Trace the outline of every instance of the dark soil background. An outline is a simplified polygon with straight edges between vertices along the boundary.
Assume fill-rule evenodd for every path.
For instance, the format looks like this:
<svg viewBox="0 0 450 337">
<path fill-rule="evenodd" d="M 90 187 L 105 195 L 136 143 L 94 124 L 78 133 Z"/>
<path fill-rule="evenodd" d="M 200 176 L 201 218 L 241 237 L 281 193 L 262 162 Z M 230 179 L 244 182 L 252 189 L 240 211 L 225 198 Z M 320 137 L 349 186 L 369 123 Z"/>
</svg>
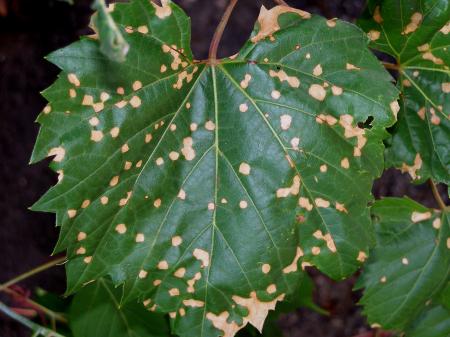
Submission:
<svg viewBox="0 0 450 337">
<path fill-rule="evenodd" d="M 31 213 L 27 208 L 56 181 L 56 175 L 47 168 L 48 161 L 28 167 L 28 162 L 39 126 L 33 122 L 46 103 L 39 93 L 55 80 L 58 69 L 43 59 L 45 55 L 76 40 L 80 35 L 88 33 L 87 27 L 91 11 L 89 0 L 75 0 L 73 6 L 61 0 L 0 0 L 0 213 L 2 217 L 0 236 L 0 283 L 49 260 L 49 255 L 57 238 L 58 232 L 53 214 Z M 283 317 L 279 323 L 288 337 L 351 337 L 370 330 L 366 325 L 359 308 L 355 305 L 359 295 L 351 292 L 353 280 L 336 283 L 317 272 L 312 271 L 316 286 L 315 300 L 317 304 L 330 311 L 331 315 L 327 317 L 302 309 Z M 194 55 L 199 59 L 206 58 L 210 39 L 228 0 L 176 0 L 192 18 Z M 272 6 L 272 1 L 240 0 L 223 38 L 219 54 L 225 56 L 234 54 L 249 36 L 261 5 Z M 436 207 L 428 185 L 416 186 L 410 185 L 408 177 L 394 170 L 388 170 L 374 186 L 375 197 L 407 195 L 428 206 Z M 321 14 L 329 18 L 336 17 L 352 21 L 363 11 L 365 0 L 288 0 L 292 6 Z M 63 267 L 58 267 L 27 280 L 20 285 L 31 291 L 37 286 L 59 293 L 64 291 L 65 280 Z M 0 337 L 30 336 L 30 332 L 0 314 Z M 446 195 L 442 185 L 441 192 Z"/>
</svg>

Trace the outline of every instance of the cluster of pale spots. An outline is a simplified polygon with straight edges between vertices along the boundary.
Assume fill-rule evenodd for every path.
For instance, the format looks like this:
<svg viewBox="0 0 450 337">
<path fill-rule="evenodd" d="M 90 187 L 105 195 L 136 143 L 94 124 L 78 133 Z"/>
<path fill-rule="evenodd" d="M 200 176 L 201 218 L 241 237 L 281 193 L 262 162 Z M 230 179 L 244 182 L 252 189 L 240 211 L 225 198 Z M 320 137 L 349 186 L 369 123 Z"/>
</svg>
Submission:
<svg viewBox="0 0 450 337">
<path fill-rule="evenodd" d="M 76 291 L 85 284 L 108 274 L 115 284 L 124 284 L 124 301 L 139 299 L 149 310 L 170 313 L 175 333 L 184 336 L 232 336 L 249 322 L 261 331 L 266 314 L 293 289 L 303 266 L 314 265 L 334 278 L 342 278 L 354 272 L 366 258 L 372 236 L 367 205 L 373 180 L 383 169 L 383 138 L 398 109 L 397 94 L 390 77 L 367 48 L 367 39 L 356 26 L 336 20 L 329 20 L 287 7 L 263 8 L 251 38 L 239 54 L 216 65 L 193 61 L 189 43 L 190 26 L 188 17 L 173 3 L 163 0 L 161 7 L 147 0 L 135 0 L 128 4 L 118 4 L 110 9 L 130 46 L 125 63 L 115 63 L 102 56 L 96 38 L 86 38 L 49 56 L 63 71 L 56 83 L 43 93 L 50 102 L 38 119 L 41 127 L 32 160 L 37 161 L 47 156 L 55 156 L 51 167 L 59 173 L 59 182 L 34 205 L 34 209 L 55 212 L 62 232 L 56 250 L 68 249 L 68 292 Z M 362 125 L 370 116 L 372 121 L 365 129 Z"/>
<path fill-rule="evenodd" d="M 375 227 L 377 242 L 366 264 L 362 275 L 358 282 L 358 287 L 366 289 L 360 303 L 364 305 L 364 311 L 373 327 L 380 327 L 404 331 L 428 310 L 439 304 L 437 300 L 448 283 L 450 275 L 450 227 L 449 216 L 447 212 L 433 211 L 409 199 L 393 198 L 387 198 L 376 202 L 372 209 L 372 214 L 376 220 Z"/>
<path fill-rule="evenodd" d="M 371 0 L 364 19 L 359 22 L 372 41 L 371 46 L 395 57 L 400 67 L 398 85 L 402 92 L 399 122 L 394 132 L 391 145 L 387 150 L 387 165 L 396 167 L 409 174 L 413 180 L 422 180 L 430 178 L 450 184 L 450 153 L 448 149 L 450 140 L 450 0 L 429 0 L 423 1 L 415 0 L 404 2 L 397 0 Z"/>
</svg>

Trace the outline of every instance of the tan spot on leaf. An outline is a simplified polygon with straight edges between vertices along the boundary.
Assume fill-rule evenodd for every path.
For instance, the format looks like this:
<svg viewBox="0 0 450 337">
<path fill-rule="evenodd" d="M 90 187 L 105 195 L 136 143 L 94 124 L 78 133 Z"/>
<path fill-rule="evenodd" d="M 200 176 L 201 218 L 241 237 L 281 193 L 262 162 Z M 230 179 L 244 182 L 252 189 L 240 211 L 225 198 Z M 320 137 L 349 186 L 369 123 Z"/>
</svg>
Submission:
<svg viewBox="0 0 450 337">
<path fill-rule="evenodd" d="M 328 233 L 324 235 L 323 234 L 321 230 L 317 230 L 317 231 L 313 233 L 313 235 L 316 239 L 325 241 L 328 248 L 331 252 L 335 253 L 337 250 L 333 239 L 330 233 Z M 320 253 L 320 248 L 319 251 Z"/>
<path fill-rule="evenodd" d="M 77 210 L 73 209 L 69 209 L 67 212 L 67 213 L 69 217 L 70 218 L 74 218 L 76 216 L 77 212 Z"/>
<path fill-rule="evenodd" d="M 118 224 L 115 228 L 116 231 L 120 234 L 124 234 L 127 230 L 127 228 L 125 224 Z"/>
<path fill-rule="evenodd" d="M 183 139 L 183 148 L 181 149 L 181 153 L 182 153 L 186 160 L 190 161 L 194 159 L 195 157 L 195 151 L 193 148 L 193 141 L 192 137 L 187 137 Z"/>
<path fill-rule="evenodd" d="M 283 273 L 286 274 L 294 272 L 296 272 L 298 268 L 298 261 L 304 254 L 301 248 L 299 247 L 297 247 L 296 254 L 291 264 L 290 264 L 283 269 Z"/>
<path fill-rule="evenodd" d="M 368 32 L 368 36 L 371 41 L 375 41 L 379 39 L 380 37 L 380 31 L 375 30 L 371 30 Z"/>
<path fill-rule="evenodd" d="M 387 282 L 387 278 L 388 277 L 384 276 L 380 278 L 380 282 L 382 283 L 386 283 Z"/>
<path fill-rule="evenodd" d="M 215 126 L 214 122 L 210 121 L 207 121 L 205 124 L 205 129 L 211 131 L 215 130 Z"/>
<path fill-rule="evenodd" d="M 236 295 L 232 296 L 233 301 L 240 305 L 244 307 L 248 310 L 248 315 L 243 318 L 245 326 L 247 322 L 254 326 L 261 334 L 263 326 L 265 320 L 270 310 L 274 310 L 277 302 L 284 300 L 284 294 L 282 294 L 273 300 L 269 302 L 263 302 L 259 300 L 255 292 L 254 291 L 250 293 L 250 298 L 244 298 Z"/>
<path fill-rule="evenodd" d="M 403 258 L 402 259 L 402 264 L 404 265 L 408 265 L 409 264 L 409 260 L 405 257 Z"/>
<path fill-rule="evenodd" d="M 289 196 L 290 195 L 298 195 L 298 194 L 300 190 L 300 185 L 301 181 L 300 176 L 296 175 L 293 179 L 293 183 L 290 187 L 284 188 L 279 188 L 276 192 L 277 199 L 278 198 L 284 198 Z"/>
<path fill-rule="evenodd" d="M 333 85 L 331 89 L 333 94 L 333 95 L 338 96 L 342 94 L 343 93 L 343 89 L 340 87 Z"/>
<path fill-rule="evenodd" d="M 252 78 L 253 77 L 249 74 L 247 74 L 243 77 L 245 78 L 240 82 L 240 86 L 244 89 L 246 89 L 248 87 L 249 83 Z"/>
<path fill-rule="evenodd" d="M 162 64 L 160 68 L 160 72 L 163 73 L 165 73 L 167 70 L 167 66 L 163 64 Z"/>
<path fill-rule="evenodd" d="M 281 97 L 281 93 L 279 91 L 275 90 L 274 89 L 271 93 L 271 97 L 274 99 L 279 99 Z"/>
<path fill-rule="evenodd" d="M 239 203 L 239 207 L 242 209 L 246 209 L 248 206 L 248 205 L 247 201 L 243 200 L 242 199 Z"/>
<path fill-rule="evenodd" d="M 431 218 L 432 215 L 431 212 L 420 212 L 414 211 L 411 216 L 411 221 L 415 223 L 423 221 Z"/>
<path fill-rule="evenodd" d="M 169 267 L 168 262 L 164 260 L 163 260 L 159 262 L 157 266 L 158 269 L 161 270 L 167 270 Z"/>
<path fill-rule="evenodd" d="M 258 33 L 250 39 L 254 43 L 255 43 L 266 38 L 267 37 L 271 36 L 280 29 L 278 22 L 279 16 L 284 13 L 295 13 L 304 19 L 309 19 L 311 16 L 311 14 L 300 10 L 285 6 L 276 6 L 269 10 L 262 6 L 258 19 L 259 29 Z"/>
<path fill-rule="evenodd" d="M 152 4 L 155 9 L 155 13 L 158 18 L 163 19 L 170 16 L 172 13 L 172 9 L 170 5 L 170 1 L 168 0 L 161 0 L 161 6 L 151 1 L 150 3 Z"/>
<path fill-rule="evenodd" d="M 145 241 L 145 237 L 143 233 L 137 233 L 135 238 L 135 242 L 140 243 Z"/>
<path fill-rule="evenodd" d="M 320 171 L 323 173 L 327 172 L 327 166 L 328 165 L 324 164 L 320 166 Z"/>
<path fill-rule="evenodd" d="M 242 103 L 239 107 L 239 110 L 242 112 L 246 112 L 248 109 L 248 105 L 246 103 Z"/>
<path fill-rule="evenodd" d="M 100 199 L 100 202 L 104 205 L 106 205 L 108 203 L 109 199 L 108 197 L 104 196 L 103 195 Z"/>
<path fill-rule="evenodd" d="M 338 211 L 348 213 L 347 208 L 346 210 L 345 205 L 338 202 L 336 202 L 335 207 Z"/>
<path fill-rule="evenodd" d="M 133 96 L 130 100 L 130 105 L 135 108 L 138 108 L 141 104 L 141 99 L 137 96 Z"/>
<path fill-rule="evenodd" d="M 122 144 L 121 151 L 123 153 L 125 153 L 129 151 L 129 147 L 128 144 L 124 144 L 123 146 Z"/>
<path fill-rule="evenodd" d="M 203 249 L 197 248 L 193 251 L 193 255 L 197 260 L 201 261 L 201 266 L 202 268 L 210 266 L 209 265 L 209 253 Z"/>
<path fill-rule="evenodd" d="M 98 118 L 96 117 L 91 117 L 93 118 L 89 119 L 89 124 L 92 126 L 97 126 L 99 123 L 100 122 Z"/>
<path fill-rule="evenodd" d="M 290 143 L 292 147 L 296 150 L 298 150 L 299 142 L 300 144 L 300 139 L 297 137 L 295 137 L 291 139 Z"/>
<path fill-rule="evenodd" d="M 208 206 L 208 210 L 212 210 L 211 211 L 215 209 L 215 204 L 213 202 L 209 202 L 207 208 Z"/>
<path fill-rule="evenodd" d="M 149 31 L 148 27 L 145 25 L 141 25 L 143 26 L 139 26 L 137 29 L 137 31 L 143 34 L 147 34 Z"/>
<path fill-rule="evenodd" d="M 330 19 L 326 21 L 327 26 L 331 28 L 334 28 L 336 26 L 336 22 L 337 18 L 332 18 L 334 19 Z"/>
<path fill-rule="evenodd" d="M 444 82 L 446 83 L 442 83 L 441 86 L 443 92 L 446 93 L 450 93 L 450 82 Z"/>
<path fill-rule="evenodd" d="M 281 116 L 280 117 L 280 121 L 281 129 L 284 130 L 288 130 L 290 128 L 292 121 L 292 117 L 290 115 L 286 114 L 285 114 Z"/>
<path fill-rule="evenodd" d="M 93 96 L 89 95 L 84 95 L 82 102 L 82 105 L 87 106 L 93 106 L 94 102 Z"/>
<path fill-rule="evenodd" d="M 346 157 L 341 160 L 341 164 L 340 164 L 342 168 L 347 169 L 351 166 L 350 165 L 349 161 L 347 157 Z"/>
<path fill-rule="evenodd" d="M 176 270 L 174 274 L 175 277 L 179 278 L 183 278 L 185 276 L 186 270 L 185 268 L 180 268 Z"/>
<path fill-rule="evenodd" d="M 417 171 L 421 169 L 422 165 L 422 161 L 421 157 L 419 153 L 417 153 L 415 157 L 414 164 L 410 166 L 408 164 L 404 163 L 402 165 L 401 172 L 404 173 L 408 172 L 408 173 L 411 177 L 414 180 L 419 179 L 419 176 L 417 175 Z"/>
<path fill-rule="evenodd" d="M 204 306 L 204 302 L 199 300 L 191 299 L 187 299 L 189 300 L 183 300 L 183 304 L 188 307 L 199 308 Z"/>
<path fill-rule="evenodd" d="M 320 247 L 315 246 L 313 247 L 312 247 L 311 251 L 313 255 L 319 255 L 321 251 Z"/>
<path fill-rule="evenodd" d="M 313 70 L 313 75 L 316 76 L 320 76 L 323 72 L 322 68 L 320 64 L 318 64 Z"/>
<path fill-rule="evenodd" d="M 155 200 L 154 203 L 153 202 L 155 208 L 159 208 L 161 206 L 162 202 L 160 198 L 159 198 Z"/>
<path fill-rule="evenodd" d="M 233 321 L 229 323 L 228 321 L 229 313 L 225 311 L 217 315 L 216 315 L 211 312 L 206 313 L 206 318 L 211 321 L 212 325 L 217 329 L 222 331 L 222 337 L 234 337 L 236 334 L 242 327 L 239 327 L 235 321 Z"/>
<path fill-rule="evenodd" d="M 242 162 L 239 167 L 239 172 L 244 175 L 249 175 L 251 171 L 251 168 L 249 164 L 244 162 Z"/>
<path fill-rule="evenodd" d="M 222 204 L 227 204 L 228 201 L 226 200 L 228 199 L 222 198 L 221 201 Z"/>
<path fill-rule="evenodd" d="M 80 241 L 82 241 L 86 239 L 87 238 L 87 234 L 84 232 L 79 232 L 77 236 L 77 240 Z"/>
<path fill-rule="evenodd" d="M 81 205 L 81 208 L 85 209 L 86 208 L 90 205 L 90 200 L 87 199 L 83 201 Z"/>
<path fill-rule="evenodd" d="M 337 123 L 337 119 L 333 116 L 331 115 L 319 114 L 316 118 L 316 122 L 320 124 L 326 123 L 327 124 L 331 126 L 335 125 Z"/>
<path fill-rule="evenodd" d="M 160 158 L 157 158 L 155 162 L 157 166 L 160 166 L 164 164 L 164 161 L 162 157 L 158 157 Z"/>
<path fill-rule="evenodd" d="M 400 111 L 400 107 L 398 102 L 396 101 L 394 101 L 390 103 L 390 106 L 391 110 L 393 113 L 396 119 L 397 119 L 398 112 Z"/>
<path fill-rule="evenodd" d="M 348 63 L 346 65 L 346 69 L 349 70 L 360 70 L 362 69 L 352 64 Z"/>
<path fill-rule="evenodd" d="M 168 291 L 170 295 L 170 296 L 174 297 L 172 296 L 179 296 L 180 294 L 179 289 L 177 288 L 173 288 Z"/>
<path fill-rule="evenodd" d="M 172 130 L 172 132 L 176 131 L 177 127 L 177 125 L 175 124 L 171 124 L 169 128 L 171 132 Z"/>
<path fill-rule="evenodd" d="M 92 130 L 91 133 L 91 135 L 90 139 L 95 142 L 98 142 L 102 140 L 103 138 L 103 132 L 98 130 Z"/>
<path fill-rule="evenodd" d="M 363 251 L 359 251 L 357 258 L 357 261 L 362 262 L 364 262 L 367 258 L 367 254 Z"/>
<path fill-rule="evenodd" d="M 433 220 L 433 224 L 432 222 L 433 228 L 438 229 L 442 228 L 441 227 L 441 219 L 439 218 L 435 218 L 437 219 Z"/>
<path fill-rule="evenodd" d="M 116 103 L 115 102 L 115 106 L 119 108 L 123 108 L 127 105 L 127 101 L 123 100 L 120 101 Z"/>
<path fill-rule="evenodd" d="M 142 82 L 140 81 L 135 81 L 132 85 L 133 90 L 136 91 L 142 88 Z"/>
<path fill-rule="evenodd" d="M 179 199 L 184 200 L 186 199 L 186 192 L 182 189 L 181 188 L 177 196 Z"/>
<path fill-rule="evenodd" d="M 76 254 L 79 255 L 84 255 L 86 253 L 86 249 L 84 247 L 80 247 L 76 250 Z"/>
<path fill-rule="evenodd" d="M 276 293 L 277 289 L 275 284 L 272 284 L 268 286 L 266 290 L 267 292 L 267 293 L 271 294 Z"/>
<path fill-rule="evenodd" d="M 403 35 L 409 34 L 417 30 L 417 29 L 421 23 L 423 18 L 423 16 L 421 13 L 417 12 L 411 16 L 410 21 L 403 31 L 402 34 Z"/>
<path fill-rule="evenodd" d="M 149 143 L 152 139 L 152 134 L 146 134 L 145 137 L 145 143 Z"/>
<path fill-rule="evenodd" d="M 315 201 L 315 203 L 317 207 L 328 208 L 330 206 L 330 202 L 324 199 L 320 198 L 316 198 Z"/>
<path fill-rule="evenodd" d="M 52 159 L 56 162 L 60 162 L 64 159 L 65 155 L 65 150 L 64 148 L 60 146 L 61 147 L 56 147 L 49 150 L 48 155 L 49 156 L 56 156 Z"/>
<path fill-rule="evenodd" d="M 308 198 L 302 197 L 300 197 L 299 200 L 299 206 L 308 210 L 309 211 L 311 211 L 313 207 L 313 206 L 310 202 Z"/>
<path fill-rule="evenodd" d="M 444 34 L 445 35 L 449 34 L 450 30 L 450 20 L 448 23 L 443 26 L 440 30 L 440 32 Z"/>
<path fill-rule="evenodd" d="M 356 137 L 357 139 L 357 143 L 354 149 L 354 156 L 361 156 L 361 152 L 363 148 L 367 142 L 367 138 L 365 136 L 365 130 L 357 126 L 353 126 L 353 115 L 345 114 L 340 116 L 339 124 L 343 127 L 345 131 L 344 134 L 345 138 L 349 138 Z M 341 161 L 341 166 L 345 168 L 342 163 Z"/>
<path fill-rule="evenodd" d="M 191 73 L 188 73 L 186 70 L 179 73 L 178 74 L 177 81 L 173 86 L 174 88 L 179 90 L 182 88 L 184 80 L 186 80 L 187 83 L 190 83 L 192 80 L 194 75 L 198 70 L 198 66 L 194 67 Z"/>
<path fill-rule="evenodd" d="M 131 190 L 130 192 L 127 192 L 127 196 L 124 198 L 120 199 L 119 203 L 119 207 L 120 205 L 121 207 L 127 204 L 132 194 Z"/>
<path fill-rule="evenodd" d="M 110 181 L 109 185 L 112 187 L 117 185 L 119 181 L 119 176 L 114 176 Z"/>
<path fill-rule="evenodd" d="M 266 274 L 268 274 L 270 272 L 271 268 L 270 264 L 266 264 L 268 263 L 264 264 L 263 264 L 261 268 L 263 273 Z"/>
<path fill-rule="evenodd" d="M 88 256 L 84 258 L 83 261 L 86 265 L 87 264 L 91 263 L 92 259 L 92 256 Z"/>
<path fill-rule="evenodd" d="M 132 162 L 128 161 L 126 161 L 124 165 L 124 170 L 129 170 L 132 166 Z"/>
<path fill-rule="evenodd" d="M 444 63 L 444 62 L 441 58 L 437 57 L 434 55 L 430 51 L 425 53 L 422 56 L 423 59 L 431 61 L 436 64 L 439 65 L 443 65 Z"/>
<path fill-rule="evenodd" d="M 43 110 L 44 114 L 49 114 L 52 110 L 52 109 L 50 105 L 46 105 Z"/>
<path fill-rule="evenodd" d="M 288 82 L 289 85 L 294 88 L 298 88 L 300 85 L 300 80 L 295 76 L 288 76 L 286 72 L 283 70 L 279 70 L 278 72 L 273 70 L 270 70 L 269 73 L 270 76 L 274 78 L 278 78 L 281 82 L 285 81 Z"/>
<path fill-rule="evenodd" d="M 144 270 L 140 270 L 139 274 L 138 275 L 139 278 L 142 279 L 146 278 L 148 274 L 148 272 Z"/>
<path fill-rule="evenodd" d="M 77 87 L 81 86 L 80 85 L 80 82 L 76 74 L 72 73 L 69 73 L 67 76 L 69 82 Z"/>
<path fill-rule="evenodd" d="M 326 90 L 320 85 L 316 84 L 312 84 L 309 89 L 308 92 L 310 96 L 317 100 L 322 101 L 325 99 L 326 95 Z"/>
<path fill-rule="evenodd" d="M 423 120 L 425 120 L 426 113 L 426 109 L 427 108 L 423 107 L 417 111 L 418 116 Z"/>
<path fill-rule="evenodd" d="M 173 236 L 171 240 L 172 246 L 176 247 L 182 244 L 183 240 L 182 240 L 181 236 Z"/>
<path fill-rule="evenodd" d="M 153 285 L 155 286 L 159 286 L 162 282 L 161 280 L 157 279 L 153 281 Z"/>
</svg>

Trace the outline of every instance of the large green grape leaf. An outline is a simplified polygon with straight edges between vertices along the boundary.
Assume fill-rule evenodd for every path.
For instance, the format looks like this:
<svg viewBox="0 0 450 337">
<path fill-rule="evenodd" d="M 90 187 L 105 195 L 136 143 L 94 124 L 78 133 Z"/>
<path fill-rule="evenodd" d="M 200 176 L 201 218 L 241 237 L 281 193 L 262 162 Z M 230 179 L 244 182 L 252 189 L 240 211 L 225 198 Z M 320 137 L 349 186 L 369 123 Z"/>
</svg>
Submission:
<svg viewBox="0 0 450 337">
<path fill-rule="evenodd" d="M 421 181 L 430 178 L 450 184 L 450 152 L 448 144 L 450 143 L 450 54 L 450 0 L 370 0 L 367 11 L 360 24 L 372 40 L 371 46 L 396 58 L 399 69 L 398 87 L 401 91 L 399 121 L 394 130 L 392 140 L 386 152 L 387 165 L 396 167 L 409 174 L 413 180 Z"/>
<path fill-rule="evenodd" d="M 51 167 L 59 173 L 60 181 L 32 207 L 36 210 L 55 212 L 62 228 L 56 251 L 67 249 L 68 293 L 76 291 L 88 282 L 108 274 L 115 284 L 124 286 L 124 302 L 140 299 L 152 310 L 171 313 L 173 332 L 185 336 L 231 336 L 249 322 L 260 330 L 268 312 L 295 288 L 302 266 L 313 264 L 334 278 L 342 278 L 355 271 L 367 255 L 373 236 L 367 204 L 372 198 L 370 192 L 373 179 L 382 173 L 384 129 L 394 122 L 397 93 L 389 75 L 367 48 L 368 40 L 359 28 L 344 22 L 326 19 L 286 7 L 263 8 L 251 38 L 238 55 L 215 64 L 193 60 L 189 44 L 189 19 L 175 4 L 164 0 L 161 7 L 145 0 L 135 0 L 128 4 L 117 4 L 112 13 L 130 48 L 124 63 L 115 63 L 101 54 L 98 40 L 86 38 L 50 55 L 48 59 L 63 70 L 57 82 L 43 93 L 50 103 L 38 118 L 41 127 L 32 158 L 33 162 L 54 155 Z"/>
<path fill-rule="evenodd" d="M 123 306 L 119 307 L 120 300 L 122 292 L 118 289 L 113 287 L 112 282 L 102 278 L 96 282 L 89 285 L 84 288 L 74 296 L 69 312 L 69 317 L 70 327 L 74 337 L 170 337 L 169 325 L 165 316 L 161 314 L 148 312 L 141 303 L 130 303 Z"/>
<path fill-rule="evenodd" d="M 377 237 L 377 244 L 373 250 L 358 283 L 358 287 L 365 287 L 364 295 L 361 300 L 362 305 L 370 323 L 388 329 L 405 330 L 419 317 L 423 317 L 423 313 L 440 296 L 450 277 L 450 229 L 448 213 L 444 212 L 433 211 L 409 199 L 387 198 L 376 202 L 372 209 Z M 440 319 L 441 313 L 435 318 L 435 312 L 442 309 L 431 309 L 426 314 L 429 319 Z"/>
</svg>

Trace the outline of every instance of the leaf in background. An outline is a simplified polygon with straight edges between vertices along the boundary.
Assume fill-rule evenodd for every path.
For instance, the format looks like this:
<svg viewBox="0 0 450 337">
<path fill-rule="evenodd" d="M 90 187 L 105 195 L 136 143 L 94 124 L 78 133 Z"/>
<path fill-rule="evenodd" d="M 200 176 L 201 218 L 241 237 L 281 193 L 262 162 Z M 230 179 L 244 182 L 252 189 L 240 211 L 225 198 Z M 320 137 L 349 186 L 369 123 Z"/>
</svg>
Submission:
<svg viewBox="0 0 450 337">
<path fill-rule="evenodd" d="M 375 225 L 377 236 L 377 245 L 371 252 L 370 257 L 358 282 L 358 288 L 366 288 L 361 302 L 370 323 L 381 326 L 385 329 L 393 329 L 403 331 L 409 327 L 421 314 L 422 310 L 434 302 L 434 298 L 438 297 L 447 284 L 450 274 L 450 231 L 448 214 L 430 210 L 410 199 L 386 198 L 376 202 L 372 209 L 372 213 L 375 218 Z M 430 313 L 430 320 L 435 315 Z"/>
<path fill-rule="evenodd" d="M 129 46 L 110 14 L 108 9 L 106 7 L 104 0 L 95 0 L 92 8 L 98 11 L 92 16 L 92 26 L 97 33 L 100 40 L 100 51 L 112 61 L 123 62 L 126 60 L 126 56 L 129 50 Z M 114 9 L 114 6 L 110 7 Z"/>
<path fill-rule="evenodd" d="M 424 311 L 412 325 L 406 331 L 406 337 L 448 337 L 450 334 L 450 311 L 445 309 L 442 305 L 434 305 L 436 306 L 431 306 Z"/>
<path fill-rule="evenodd" d="M 124 284 L 124 301 L 143 300 L 151 310 L 171 313 L 174 332 L 183 336 L 215 336 L 219 333 L 231 336 L 249 322 L 260 330 L 268 312 L 282 299 L 294 290 L 300 274 L 298 265 L 314 264 L 333 278 L 342 278 L 354 272 L 364 260 L 373 237 L 367 205 L 373 180 L 383 169 L 383 139 L 386 135 L 385 128 L 393 123 L 397 92 L 390 82 L 391 78 L 367 48 L 367 39 L 359 29 L 348 23 L 326 19 L 286 7 L 264 8 L 251 39 L 236 58 L 223 60 L 216 66 L 193 60 L 190 45 L 190 20 L 174 3 L 163 1 L 161 7 L 145 0 L 135 0 L 128 4 L 117 4 L 111 14 L 126 38 L 130 51 L 124 63 L 112 62 L 101 54 L 98 41 L 86 38 L 50 55 L 49 59 L 63 70 L 57 82 L 43 93 L 50 102 L 38 119 L 41 128 L 32 157 L 33 162 L 55 155 L 51 167 L 60 174 L 60 180 L 32 209 L 57 213 L 57 223 L 62 226 L 57 251 L 68 249 L 68 292 L 74 292 L 91 280 L 110 274 L 115 284 Z M 368 128 L 357 127 L 368 120 L 372 120 Z M 300 222 L 294 222 L 298 211 Z"/>
<path fill-rule="evenodd" d="M 169 337 L 170 334 L 168 321 L 164 315 L 155 313 L 150 313 L 141 303 L 130 303 L 119 307 L 120 298 L 122 294 L 121 290 L 113 287 L 112 282 L 102 278 L 93 283 L 85 287 L 74 296 L 70 310 L 70 326 L 74 337 Z"/>
<path fill-rule="evenodd" d="M 398 86 L 402 93 L 400 103 L 401 107 L 398 124 L 394 129 L 392 141 L 386 152 L 387 165 L 396 167 L 409 174 L 413 180 L 421 181 L 430 178 L 449 184 L 450 178 L 450 65 L 450 0 L 370 0 L 367 11 L 359 23 L 372 40 L 371 47 L 384 52 L 395 57 L 400 68 L 399 73 Z"/>
</svg>

